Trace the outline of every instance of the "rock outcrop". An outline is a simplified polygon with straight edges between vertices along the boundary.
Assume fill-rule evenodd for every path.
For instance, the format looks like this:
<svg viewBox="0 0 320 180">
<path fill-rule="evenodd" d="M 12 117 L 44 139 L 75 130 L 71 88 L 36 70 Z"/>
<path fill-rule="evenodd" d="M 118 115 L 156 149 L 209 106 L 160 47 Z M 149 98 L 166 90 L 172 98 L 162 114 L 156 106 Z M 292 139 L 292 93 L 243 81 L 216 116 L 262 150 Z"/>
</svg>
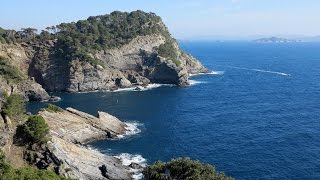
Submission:
<svg viewBox="0 0 320 180">
<path fill-rule="evenodd" d="M 3 92 L 7 92 L 5 93 L 9 95 L 14 94 L 18 94 L 22 96 L 23 96 L 26 101 L 43 101 L 50 100 L 51 97 L 48 94 L 45 89 L 43 89 L 41 85 L 32 80 L 27 79 L 23 81 L 14 83 L 6 80 L 0 77 L 0 90 Z"/>
<path fill-rule="evenodd" d="M 56 136 L 63 138 L 64 140 L 78 144 L 83 144 L 97 140 L 102 139 L 108 138 L 112 138 L 125 133 L 127 125 L 115 117 L 103 112 L 99 112 L 99 118 L 95 117 L 91 115 L 77 110 L 72 108 L 68 108 L 62 112 L 58 112 L 40 111 L 39 114 L 45 119 L 48 124 L 50 128 L 51 133 Z"/>
<path fill-rule="evenodd" d="M 51 98 L 43 87 L 32 78 L 25 78 L 21 80 L 17 81 L 8 79 L 2 76 L 2 73 L 0 73 L 0 92 L 6 92 L 8 95 L 13 94 L 18 94 L 24 97 L 26 101 L 41 101 L 48 100 Z M 29 64 L 31 61 L 32 51 L 27 51 L 23 46 L 16 44 L 15 45 L 11 44 L 0 44 L 0 58 L 6 60 L 10 66 L 14 67 L 26 77 L 28 77 Z"/>
<path fill-rule="evenodd" d="M 131 13 L 119 12 L 115 12 L 108 15 L 90 17 L 86 20 L 79 21 L 76 23 L 66 23 L 56 26 L 61 31 L 44 36 L 38 35 L 37 40 L 33 38 L 26 39 L 22 42 L 18 42 L 14 44 L 0 44 L 0 56 L 7 58 L 17 67 L 36 82 L 40 84 L 48 91 L 58 91 L 79 92 L 101 90 L 113 90 L 119 88 L 133 87 L 140 85 L 144 86 L 151 83 L 156 83 L 175 84 L 181 86 L 188 85 L 188 75 L 209 72 L 200 62 L 190 55 L 181 50 L 176 40 L 172 38 L 167 28 L 159 17 L 152 13 L 145 13 L 141 11 L 136 11 Z M 167 44 L 171 45 L 165 48 L 164 53 L 161 53 L 159 48 Z"/>
<path fill-rule="evenodd" d="M 59 174 L 63 176 L 81 180 L 98 179 L 131 179 L 130 173 L 128 167 L 123 166 L 119 160 L 111 156 L 106 155 L 94 150 L 89 149 L 69 142 L 65 140 L 53 135 L 51 140 L 48 145 L 49 150 L 59 159 L 60 163 L 57 169 Z M 105 171 L 103 171 L 99 168 L 103 166 L 105 167 Z"/>
<path fill-rule="evenodd" d="M 206 73 L 208 71 L 200 62 L 190 55 L 182 52 L 176 43 L 175 49 L 178 53 L 178 58 L 181 63 L 179 67 L 169 59 L 162 57 L 157 53 L 156 49 L 166 41 L 164 37 L 158 34 L 156 35 L 140 36 L 132 40 L 127 44 L 119 48 L 99 51 L 91 54 L 92 57 L 103 63 L 104 67 L 100 65 L 93 65 L 88 62 L 84 62 L 79 60 L 74 60 L 69 63 L 63 62 L 63 60 L 57 58 L 47 49 L 43 49 L 34 58 L 29 71 L 29 75 L 33 77 L 49 91 L 57 91 L 80 92 L 100 90 L 110 90 L 154 83 L 184 85 L 188 85 L 188 78 L 189 74 Z"/>
<path fill-rule="evenodd" d="M 50 129 L 51 140 L 47 145 L 48 150 L 41 155 L 42 159 L 37 160 L 38 163 L 44 161 L 40 163 L 41 167 L 49 161 L 54 163 L 54 167 L 59 174 L 63 176 L 82 180 L 93 179 L 131 179 L 129 167 L 123 166 L 119 159 L 106 155 L 94 150 L 86 148 L 83 144 L 96 140 L 115 137 L 125 133 L 127 125 L 115 117 L 105 112 L 98 112 L 98 117 L 76 110 L 72 108 L 68 108 L 60 112 L 52 112 L 45 110 L 40 111 L 39 113 L 46 121 Z M 49 159 L 46 154 L 51 154 Z"/>
</svg>

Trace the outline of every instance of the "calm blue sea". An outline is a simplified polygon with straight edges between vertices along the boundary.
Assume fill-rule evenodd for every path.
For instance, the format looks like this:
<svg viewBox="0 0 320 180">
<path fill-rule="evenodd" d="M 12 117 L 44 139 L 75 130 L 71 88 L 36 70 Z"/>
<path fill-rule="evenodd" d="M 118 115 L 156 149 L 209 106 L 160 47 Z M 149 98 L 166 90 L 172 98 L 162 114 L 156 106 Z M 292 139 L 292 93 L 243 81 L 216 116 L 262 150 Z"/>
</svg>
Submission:
<svg viewBox="0 0 320 180">
<path fill-rule="evenodd" d="M 222 72 L 216 75 L 202 75 L 192 77 L 194 85 L 187 87 L 161 87 L 146 91 L 138 92 L 131 91 L 87 93 L 75 94 L 57 93 L 63 100 L 55 104 L 64 107 L 72 107 L 95 115 L 97 111 L 106 111 L 125 121 L 140 123 L 141 133 L 121 140 L 105 141 L 100 141 L 90 145 L 104 152 L 116 155 L 122 153 L 138 154 L 143 156 L 149 164 L 157 160 L 166 161 L 176 157 L 185 156 L 200 160 L 215 165 L 217 169 L 240 180 L 273 179 L 320 179 L 320 44 L 310 43 L 264 44 L 240 42 L 185 42 L 181 44 L 185 50 L 195 56 L 209 69 Z M 46 104 L 43 103 L 32 103 L 28 105 L 29 110 L 34 112 Z"/>
</svg>

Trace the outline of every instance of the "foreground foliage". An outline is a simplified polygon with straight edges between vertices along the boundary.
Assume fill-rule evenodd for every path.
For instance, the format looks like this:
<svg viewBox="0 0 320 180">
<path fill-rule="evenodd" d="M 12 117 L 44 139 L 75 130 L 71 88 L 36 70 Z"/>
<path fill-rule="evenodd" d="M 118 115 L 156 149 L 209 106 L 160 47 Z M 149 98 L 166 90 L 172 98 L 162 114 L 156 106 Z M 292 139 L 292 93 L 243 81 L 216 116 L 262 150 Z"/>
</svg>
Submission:
<svg viewBox="0 0 320 180">
<path fill-rule="evenodd" d="M 54 173 L 54 172 L 46 170 L 39 170 L 35 168 L 30 167 L 26 167 L 17 169 L 13 168 L 10 164 L 5 161 L 5 157 L 4 153 L 0 150 L 0 179 L 3 180 L 66 180 L 66 178 L 61 177 Z"/>
<path fill-rule="evenodd" d="M 24 125 L 22 125 L 22 134 L 27 141 L 31 143 L 46 143 L 49 139 L 49 128 L 43 117 L 39 115 L 34 115 L 36 116 L 30 116 Z"/>
<path fill-rule="evenodd" d="M 145 179 L 150 180 L 170 180 L 172 179 L 181 180 L 233 180 L 233 178 L 225 176 L 224 174 L 216 171 L 214 167 L 208 164 L 202 164 L 201 162 L 189 159 L 190 158 L 178 158 L 166 163 L 159 161 L 152 165 L 146 168 L 143 173 L 145 177 Z"/>
</svg>

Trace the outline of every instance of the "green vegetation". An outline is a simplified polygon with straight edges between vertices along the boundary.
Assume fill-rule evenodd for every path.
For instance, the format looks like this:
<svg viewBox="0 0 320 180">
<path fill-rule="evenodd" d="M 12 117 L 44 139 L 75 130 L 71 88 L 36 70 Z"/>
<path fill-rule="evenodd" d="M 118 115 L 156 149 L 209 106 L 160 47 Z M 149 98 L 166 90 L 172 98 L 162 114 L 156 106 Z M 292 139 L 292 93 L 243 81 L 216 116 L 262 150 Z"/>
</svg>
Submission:
<svg viewBox="0 0 320 180">
<path fill-rule="evenodd" d="M 8 116 L 11 117 L 18 117 L 23 115 L 24 113 L 25 115 L 25 102 L 22 96 L 14 94 L 13 95 L 6 97 L 4 105 L 2 109 L 3 113 Z"/>
<path fill-rule="evenodd" d="M 156 162 L 155 164 L 148 167 L 143 172 L 146 179 L 155 180 L 160 180 L 179 179 L 202 180 L 232 180 L 233 178 L 225 176 L 223 173 L 217 172 L 213 166 L 207 164 L 203 164 L 198 161 L 192 160 L 188 158 L 177 158 L 179 159 L 175 159 L 170 162 L 166 163 L 164 163 L 160 161 Z"/>
<path fill-rule="evenodd" d="M 153 34 L 161 34 L 166 37 L 170 37 L 169 33 L 161 23 L 161 18 L 152 13 L 145 13 L 141 11 L 135 11 L 130 13 L 117 11 L 107 15 L 90 17 L 86 20 L 81 20 L 75 23 L 63 23 L 55 27 L 49 28 L 49 29 L 58 40 L 57 45 L 55 50 L 56 54 L 62 57 L 66 57 L 67 60 L 76 59 L 84 60 L 94 65 L 102 65 L 103 63 L 89 56 L 88 54 L 95 51 L 119 47 L 127 43 L 134 38 L 138 36 L 143 36 Z"/>
<path fill-rule="evenodd" d="M 161 44 L 158 49 L 158 52 L 160 56 L 167 58 L 170 60 L 171 60 L 177 65 L 175 66 L 179 66 L 181 65 L 181 61 L 177 59 L 178 55 L 177 51 L 174 46 L 173 43 L 174 42 L 169 41 L 171 42 L 166 42 L 165 44 Z"/>
<path fill-rule="evenodd" d="M 31 28 L 24 28 L 20 30 L 22 31 L 8 30 L 7 30 L 0 28 L 0 43 L 13 44 L 11 43 L 22 42 L 34 41 L 37 37 L 39 35 L 35 34 L 37 33 L 37 29 Z"/>
<path fill-rule="evenodd" d="M 61 177 L 54 173 L 54 172 L 46 170 L 39 170 L 35 168 L 27 167 L 16 169 L 13 168 L 10 164 L 5 161 L 5 157 L 4 153 L 0 150 L 0 179 L 3 180 L 66 180 L 66 178 Z"/>
<path fill-rule="evenodd" d="M 84 62 L 88 62 L 95 66 L 100 65 L 104 68 L 104 63 L 90 55 L 95 52 L 107 49 L 116 48 L 121 46 L 129 42 L 133 39 L 139 36 L 144 36 L 148 35 L 159 34 L 165 37 L 167 44 L 162 45 L 159 49 L 161 55 L 171 60 L 178 66 L 182 63 L 177 58 L 177 53 L 173 47 L 174 40 L 171 37 L 167 29 L 162 22 L 161 18 L 153 13 L 146 13 L 140 10 L 129 13 L 116 11 L 110 14 L 90 17 L 86 20 L 82 20 L 70 23 L 62 23 L 56 26 L 48 27 L 38 35 L 37 30 L 32 28 L 26 28 L 19 31 L 0 29 L 0 43 L 33 42 L 58 39 L 53 51 L 55 55 L 68 61 L 77 59 Z"/>
<path fill-rule="evenodd" d="M 48 111 L 49 112 L 53 112 L 51 113 L 56 112 L 63 112 L 63 109 L 57 106 L 52 104 L 48 104 L 47 108 L 44 109 Z"/>
<path fill-rule="evenodd" d="M 25 77 L 21 71 L 16 67 L 9 64 L 9 62 L 2 57 L 0 57 L 0 77 L 1 75 L 4 79 L 16 82 L 19 82 L 25 79 Z"/>
<path fill-rule="evenodd" d="M 46 143 L 49 139 L 49 128 L 45 121 L 43 117 L 39 115 L 34 115 L 36 116 L 30 116 L 26 122 L 22 127 L 22 133 L 27 141 L 31 143 Z"/>
</svg>

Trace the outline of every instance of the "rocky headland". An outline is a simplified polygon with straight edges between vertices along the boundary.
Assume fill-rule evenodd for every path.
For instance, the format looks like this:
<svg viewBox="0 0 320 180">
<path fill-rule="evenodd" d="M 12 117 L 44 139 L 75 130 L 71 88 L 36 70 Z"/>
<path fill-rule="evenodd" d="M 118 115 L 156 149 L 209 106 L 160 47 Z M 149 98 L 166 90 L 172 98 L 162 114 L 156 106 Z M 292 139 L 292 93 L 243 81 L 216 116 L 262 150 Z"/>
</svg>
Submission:
<svg viewBox="0 0 320 180">
<path fill-rule="evenodd" d="M 86 20 L 70 23 L 65 23 L 55 26 L 49 27 L 40 34 L 35 34 L 36 30 L 31 28 L 27 28 L 22 31 L 6 30 L 0 28 L 0 57 L 19 69 L 29 80 L 30 84 L 41 84 L 36 88 L 26 85 L 21 85 L 20 91 L 35 97 L 30 99 L 48 99 L 47 94 L 43 93 L 42 86 L 47 92 L 56 91 L 79 92 L 102 90 L 114 90 L 120 88 L 134 87 L 139 85 L 144 86 L 154 83 L 167 84 L 172 84 L 184 86 L 189 84 L 188 75 L 193 74 L 209 72 L 199 61 L 179 48 L 177 41 L 173 38 L 159 16 L 152 13 L 147 13 L 140 11 L 135 11 L 130 13 L 120 12 L 114 12 L 109 15 L 95 16 L 90 17 Z M 3 85 L 9 89 L 13 89 L 7 84 Z M 30 93 L 28 90 L 34 90 Z"/>
<path fill-rule="evenodd" d="M 62 176 L 77 179 L 132 179 L 132 168 L 136 168 L 135 172 L 140 171 L 142 167 L 137 164 L 132 164 L 128 166 L 124 166 L 119 159 L 88 148 L 84 145 L 95 140 L 116 138 L 125 134 L 128 130 L 128 126 L 115 117 L 104 112 L 98 112 L 98 117 L 70 108 L 55 111 L 44 109 L 38 113 L 49 126 L 51 139 L 46 145 L 25 147 L 26 144 L 17 144 L 15 137 L 18 127 L 26 121 L 26 114 L 22 111 L 19 116 L 12 115 L 13 120 L 4 112 L 3 104 L 8 103 L 10 97 L 17 95 L 23 96 L 24 101 L 56 101 L 60 98 L 50 96 L 47 92 L 81 92 L 109 90 L 113 91 L 122 88 L 140 88 L 152 84 L 172 84 L 180 86 L 189 85 L 189 74 L 208 73 L 209 71 L 196 59 L 182 50 L 175 39 L 171 35 L 159 16 L 152 13 L 147 13 L 140 11 L 136 11 L 129 13 L 116 11 L 109 15 L 93 16 L 85 20 L 69 23 L 63 23 L 59 25 L 46 28 L 39 34 L 34 28 L 26 28 L 21 31 L 0 29 L 0 146 L 9 160 L 17 167 L 31 166 L 51 170 Z M 17 106 L 15 98 L 9 103 L 13 110 Z"/>
</svg>

